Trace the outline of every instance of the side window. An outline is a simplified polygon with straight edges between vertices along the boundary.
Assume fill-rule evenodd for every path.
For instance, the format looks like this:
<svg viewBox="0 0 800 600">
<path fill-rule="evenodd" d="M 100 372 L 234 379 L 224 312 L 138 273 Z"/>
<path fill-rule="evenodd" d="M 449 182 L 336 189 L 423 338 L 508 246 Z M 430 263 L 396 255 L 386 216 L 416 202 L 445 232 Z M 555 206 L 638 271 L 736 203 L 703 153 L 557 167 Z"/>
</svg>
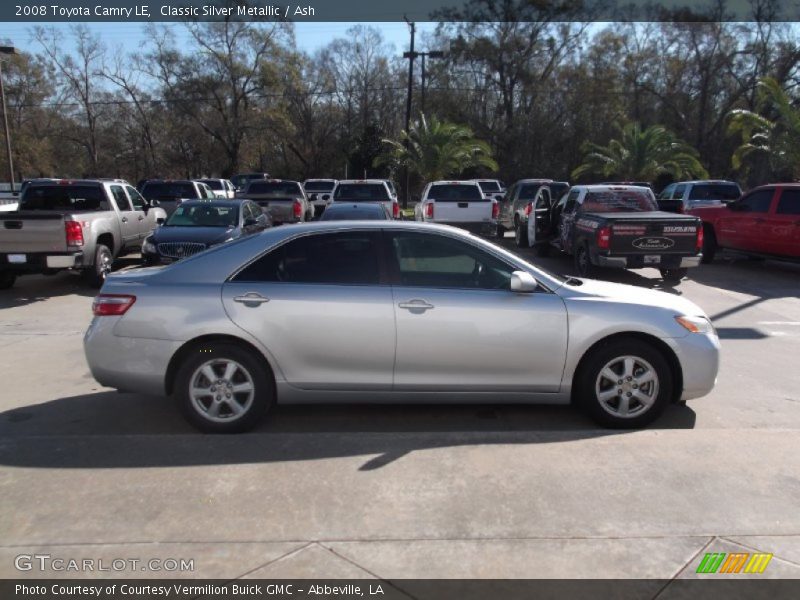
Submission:
<svg viewBox="0 0 800 600">
<path fill-rule="evenodd" d="M 119 211 L 128 211 L 132 210 L 127 196 L 126 196 L 125 192 L 121 186 L 113 185 L 111 188 L 112 195 Z"/>
<path fill-rule="evenodd" d="M 566 199 L 566 201 L 563 209 L 563 213 L 570 214 L 575 211 L 578 197 L 580 193 L 579 189 L 574 191 L 570 192 Z"/>
<path fill-rule="evenodd" d="M 412 287 L 456 288 L 463 289 L 509 289 L 511 274 L 514 269 L 485 251 L 461 241 L 443 236 L 409 232 L 392 235 L 392 254 L 399 272 L 401 285 Z"/>
<path fill-rule="evenodd" d="M 741 200 L 740 203 L 744 212 L 755 213 L 767 213 L 771 205 L 774 194 L 774 189 L 767 189 L 754 192 L 748 195 Z"/>
<path fill-rule="evenodd" d="M 796 189 L 784 189 L 782 192 L 778 202 L 776 213 L 778 214 L 795 215 L 800 215 L 800 190 Z"/>
<path fill-rule="evenodd" d="M 676 186 L 675 184 L 671 184 L 668 186 L 663 190 L 661 192 L 658 197 L 658 199 L 670 199 L 673 192 Z"/>
<path fill-rule="evenodd" d="M 672 196 L 672 199 L 682 199 L 686 188 L 686 184 L 680 184 L 682 185 L 677 185 L 674 190 L 674 192 Z"/>
<path fill-rule="evenodd" d="M 146 202 L 139 192 L 130 186 L 126 186 L 126 190 L 133 206 L 135 210 L 143 210 Z"/>
<path fill-rule="evenodd" d="M 233 281 L 304 283 L 350 285 L 375 285 L 379 283 L 379 265 L 378 258 L 379 232 L 342 232 L 304 236 L 285 243 L 259 259 L 244 269 L 235 277 Z"/>
</svg>

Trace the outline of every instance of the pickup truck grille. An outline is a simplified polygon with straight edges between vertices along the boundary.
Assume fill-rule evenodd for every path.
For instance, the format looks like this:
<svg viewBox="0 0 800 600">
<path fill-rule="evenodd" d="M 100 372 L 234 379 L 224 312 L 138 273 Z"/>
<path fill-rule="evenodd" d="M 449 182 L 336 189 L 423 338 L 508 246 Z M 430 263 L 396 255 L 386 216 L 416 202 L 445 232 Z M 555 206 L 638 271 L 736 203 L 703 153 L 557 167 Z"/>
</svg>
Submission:
<svg viewBox="0 0 800 600">
<path fill-rule="evenodd" d="M 168 243 L 162 243 L 158 244 L 158 251 L 163 256 L 171 258 L 184 258 L 202 251 L 206 249 L 206 245 L 201 243 L 183 242 L 172 242 Z"/>
</svg>

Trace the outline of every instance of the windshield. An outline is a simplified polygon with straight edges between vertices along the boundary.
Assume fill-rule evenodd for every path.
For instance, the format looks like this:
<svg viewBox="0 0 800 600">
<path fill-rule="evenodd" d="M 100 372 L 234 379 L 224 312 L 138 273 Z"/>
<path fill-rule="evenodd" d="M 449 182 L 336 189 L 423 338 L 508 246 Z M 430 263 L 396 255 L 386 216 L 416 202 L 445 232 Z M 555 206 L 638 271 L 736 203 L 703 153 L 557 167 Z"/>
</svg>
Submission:
<svg viewBox="0 0 800 600">
<path fill-rule="evenodd" d="M 534 184 L 523 184 L 520 190 L 519 198 L 525 200 L 531 199 L 535 198 L 536 194 L 541 187 L 546 184 L 539 183 Z"/>
<path fill-rule="evenodd" d="M 110 206 L 106 198 L 103 190 L 100 186 L 62 185 L 54 185 L 50 186 L 29 186 L 22 195 L 21 208 L 27 210 L 57 210 L 84 211 L 109 210 Z"/>
<path fill-rule="evenodd" d="M 185 205 L 178 206 L 166 222 L 164 226 L 194 227 L 217 227 L 226 228 L 235 226 L 238 221 L 238 208 L 235 206 L 218 206 L 206 204 L 189 206 Z"/>
<path fill-rule="evenodd" d="M 194 185 L 188 182 L 182 182 L 170 183 L 165 182 L 161 183 L 149 183 L 145 184 L 141 192 L 144 197 L 148 199 L 172 199 L 179 198 L 190 199 L 199 198 Z"/>
<path fill-rule="evenodd" d="M 373 184 L 341 184 L 337 186 L 334 195 L 334 200 L 363 201 L 383 201 L 390 200 L 386 186 L 381 183 L 375 183 Z"/>
<path fill-rule="evenodd" d="M 426 198 L 442 202 L 489 201 L 483 195 L 478 185 L 448 184 L 440 184 L 431 186 Z"/>
<path fill-rule="evenodd" d="M 222 182 L 220 180 L 212 179 L 206 179 L 204 180 L 200 180 L 204 183 L 208 185 L 211 189 L 218 190 L 222 190 L 223 188 Z"/>
<path fill-rule="evenodd" d="M 295 182 L 280 182 L 258 181 L 253 181 L 247 188 L 247 193 L 290 196 L 302 196 L 302 191 L 299 183 Z"/>
<path fill-rule="evenodd" d="M 331 181 L 309 181 L 304 184 L 305 191 L 310 192 L 329 192 L 333 190 L 335 183 Z"/>
<path fill-rule="evenodd" d="M 689 200 L 735 200 L 739 198 L 741 194 L 738 185 L 731 183 L 729 184 L 697 184 L 693 185 L 690 191 Z"/>
<path fill-rule="evenodd" d="M 502 191 L 500 185 L 495 181 L 481 181 L 478 182 L 481 189 L 484 193 L 498 192 Z"/>
<path fill-rule="evenodd" d="M 638 212 L 657 211 L 658 209 L 652 194 L 645 191 L 631 190 L 606 190 L 602 191 L 589 191 L 586 196 L 582 205 L 582 212 L 599 212 L 603 213 L 614 212 Z"/>
</svg>

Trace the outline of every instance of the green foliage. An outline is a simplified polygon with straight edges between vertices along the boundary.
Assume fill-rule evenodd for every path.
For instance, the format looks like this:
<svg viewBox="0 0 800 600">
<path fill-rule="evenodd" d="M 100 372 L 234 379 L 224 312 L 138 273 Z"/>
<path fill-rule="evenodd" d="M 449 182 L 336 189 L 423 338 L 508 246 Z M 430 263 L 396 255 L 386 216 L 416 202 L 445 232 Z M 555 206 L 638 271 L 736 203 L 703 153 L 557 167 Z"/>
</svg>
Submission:
<svg viewBox="0 0 800 600">
<path fill-rule="evenodd" d="M 400 167 L 406 167 L 426 182 L 459 176 L 468 169 L 481 168 L 494 172 L 498 170 L 498 165 L 492 157 L 491 147 L 485 142 L 475 138 L 471 129 L 466 126 L 439 120 L 435 117 L 427 118 L 422 114 L 418 121 L 411 126 L 409 131 L 402 131 L 399 140 L 384 139 L 385 151 L 375 161 L 374 166 L 389 166 L 392 171 Z"/>
<path fill-rule="evenodd" d="M 698 159 L 697 151 L 661 125 L 655 125 L 642 129 L 640 123 L 629 123 L 619 128 L 620 138 L 612 139 L 606 147 L 590 142 L 585 143 L 582 148 L 585 154 L 584 162 L 572 171 L 572 177 L 576 179 L 593 174 L 608 179 L 618 179 L 634 181 L 654 181 L 660 174 L 669 173 L 675 179 L 683 179 L 693 177 L 708 177 L 707 172 Z"/>
<path fill-rule="evenodd" d="M 800 108 L 793 106 L 790 98 L 777 81 L 769 76 L 759 80 L 757 91 L 757 112 L 741 109 L 732 110 L 728 115 L 728 133 L 740 137 L 742 142 L 732 155 L 732 164 L 735 169 L 745 169 L 760 155 L 766 156 L 774 174 L 780 178 L 795 179 L 800 176 Z"/>
</svg>

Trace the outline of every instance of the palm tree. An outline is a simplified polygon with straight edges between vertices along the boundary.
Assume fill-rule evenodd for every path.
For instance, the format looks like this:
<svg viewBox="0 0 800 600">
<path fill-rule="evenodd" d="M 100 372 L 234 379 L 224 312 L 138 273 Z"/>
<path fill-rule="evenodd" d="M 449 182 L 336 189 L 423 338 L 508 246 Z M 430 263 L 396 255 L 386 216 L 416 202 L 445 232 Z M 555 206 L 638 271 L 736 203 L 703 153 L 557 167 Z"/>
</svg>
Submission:
<svg viewBox="0 0 800 600">
<path fill-rule="evenodd" d="M 794 179 L 800 176 L 800 108 L 793 106 L 791 99 L 776 80 L 770 77 L 761 78 L 757 86 L 757 112 L 741 109 L 732 110 L 728 115 L 728 133 L 741 135 L 742 143 L 732 155 L 732 166 L 737 169 L 741 168 L 746 159 L 753 158 L 757 155 L 764 155 L 768 158 L 772 171 L 781 178 Z"/>
<path fill-rule="evenodd" d="M 375 166 L 388 165 L 393 171 L 398 167 L 407 167 L 410 171 L 419 175 L 423 181 L 434 181 L 456 176 L 471 168 L 482 167 L 492 171 L 497 171 L 499 167 L 493 158 L 491 148 L 486 142 L 476 139 L 471 129 L 466 126 L 439 120 L 435 117 L 428 119 L 421 114 L 419 120 L 410 127 L 408 131 L 402 131 L 399 140 L 384 139 L 385 151 L 374 160 Z"/>
<path fill-rule="evenodd" d="M 694 176 L 699 177 L 708 177 L 707 172 L 699 161 L 697 151 L 661 125 L 654 125 L 642 130 L 640 123 L 629 123 L 619 128 L 620 135 L 619 139 L 612 139 L 606 147 L 589 142 L 585 143 L 582 149 L 586 154 L 584 162 L 572 171 L 572 178 L 577 179 L 584 175 L 595 174 L 603 177 L 635 181 L 654 181 L 660 174 L 669 173 L 675 179 L 683 179 Z"/>
</svg>

